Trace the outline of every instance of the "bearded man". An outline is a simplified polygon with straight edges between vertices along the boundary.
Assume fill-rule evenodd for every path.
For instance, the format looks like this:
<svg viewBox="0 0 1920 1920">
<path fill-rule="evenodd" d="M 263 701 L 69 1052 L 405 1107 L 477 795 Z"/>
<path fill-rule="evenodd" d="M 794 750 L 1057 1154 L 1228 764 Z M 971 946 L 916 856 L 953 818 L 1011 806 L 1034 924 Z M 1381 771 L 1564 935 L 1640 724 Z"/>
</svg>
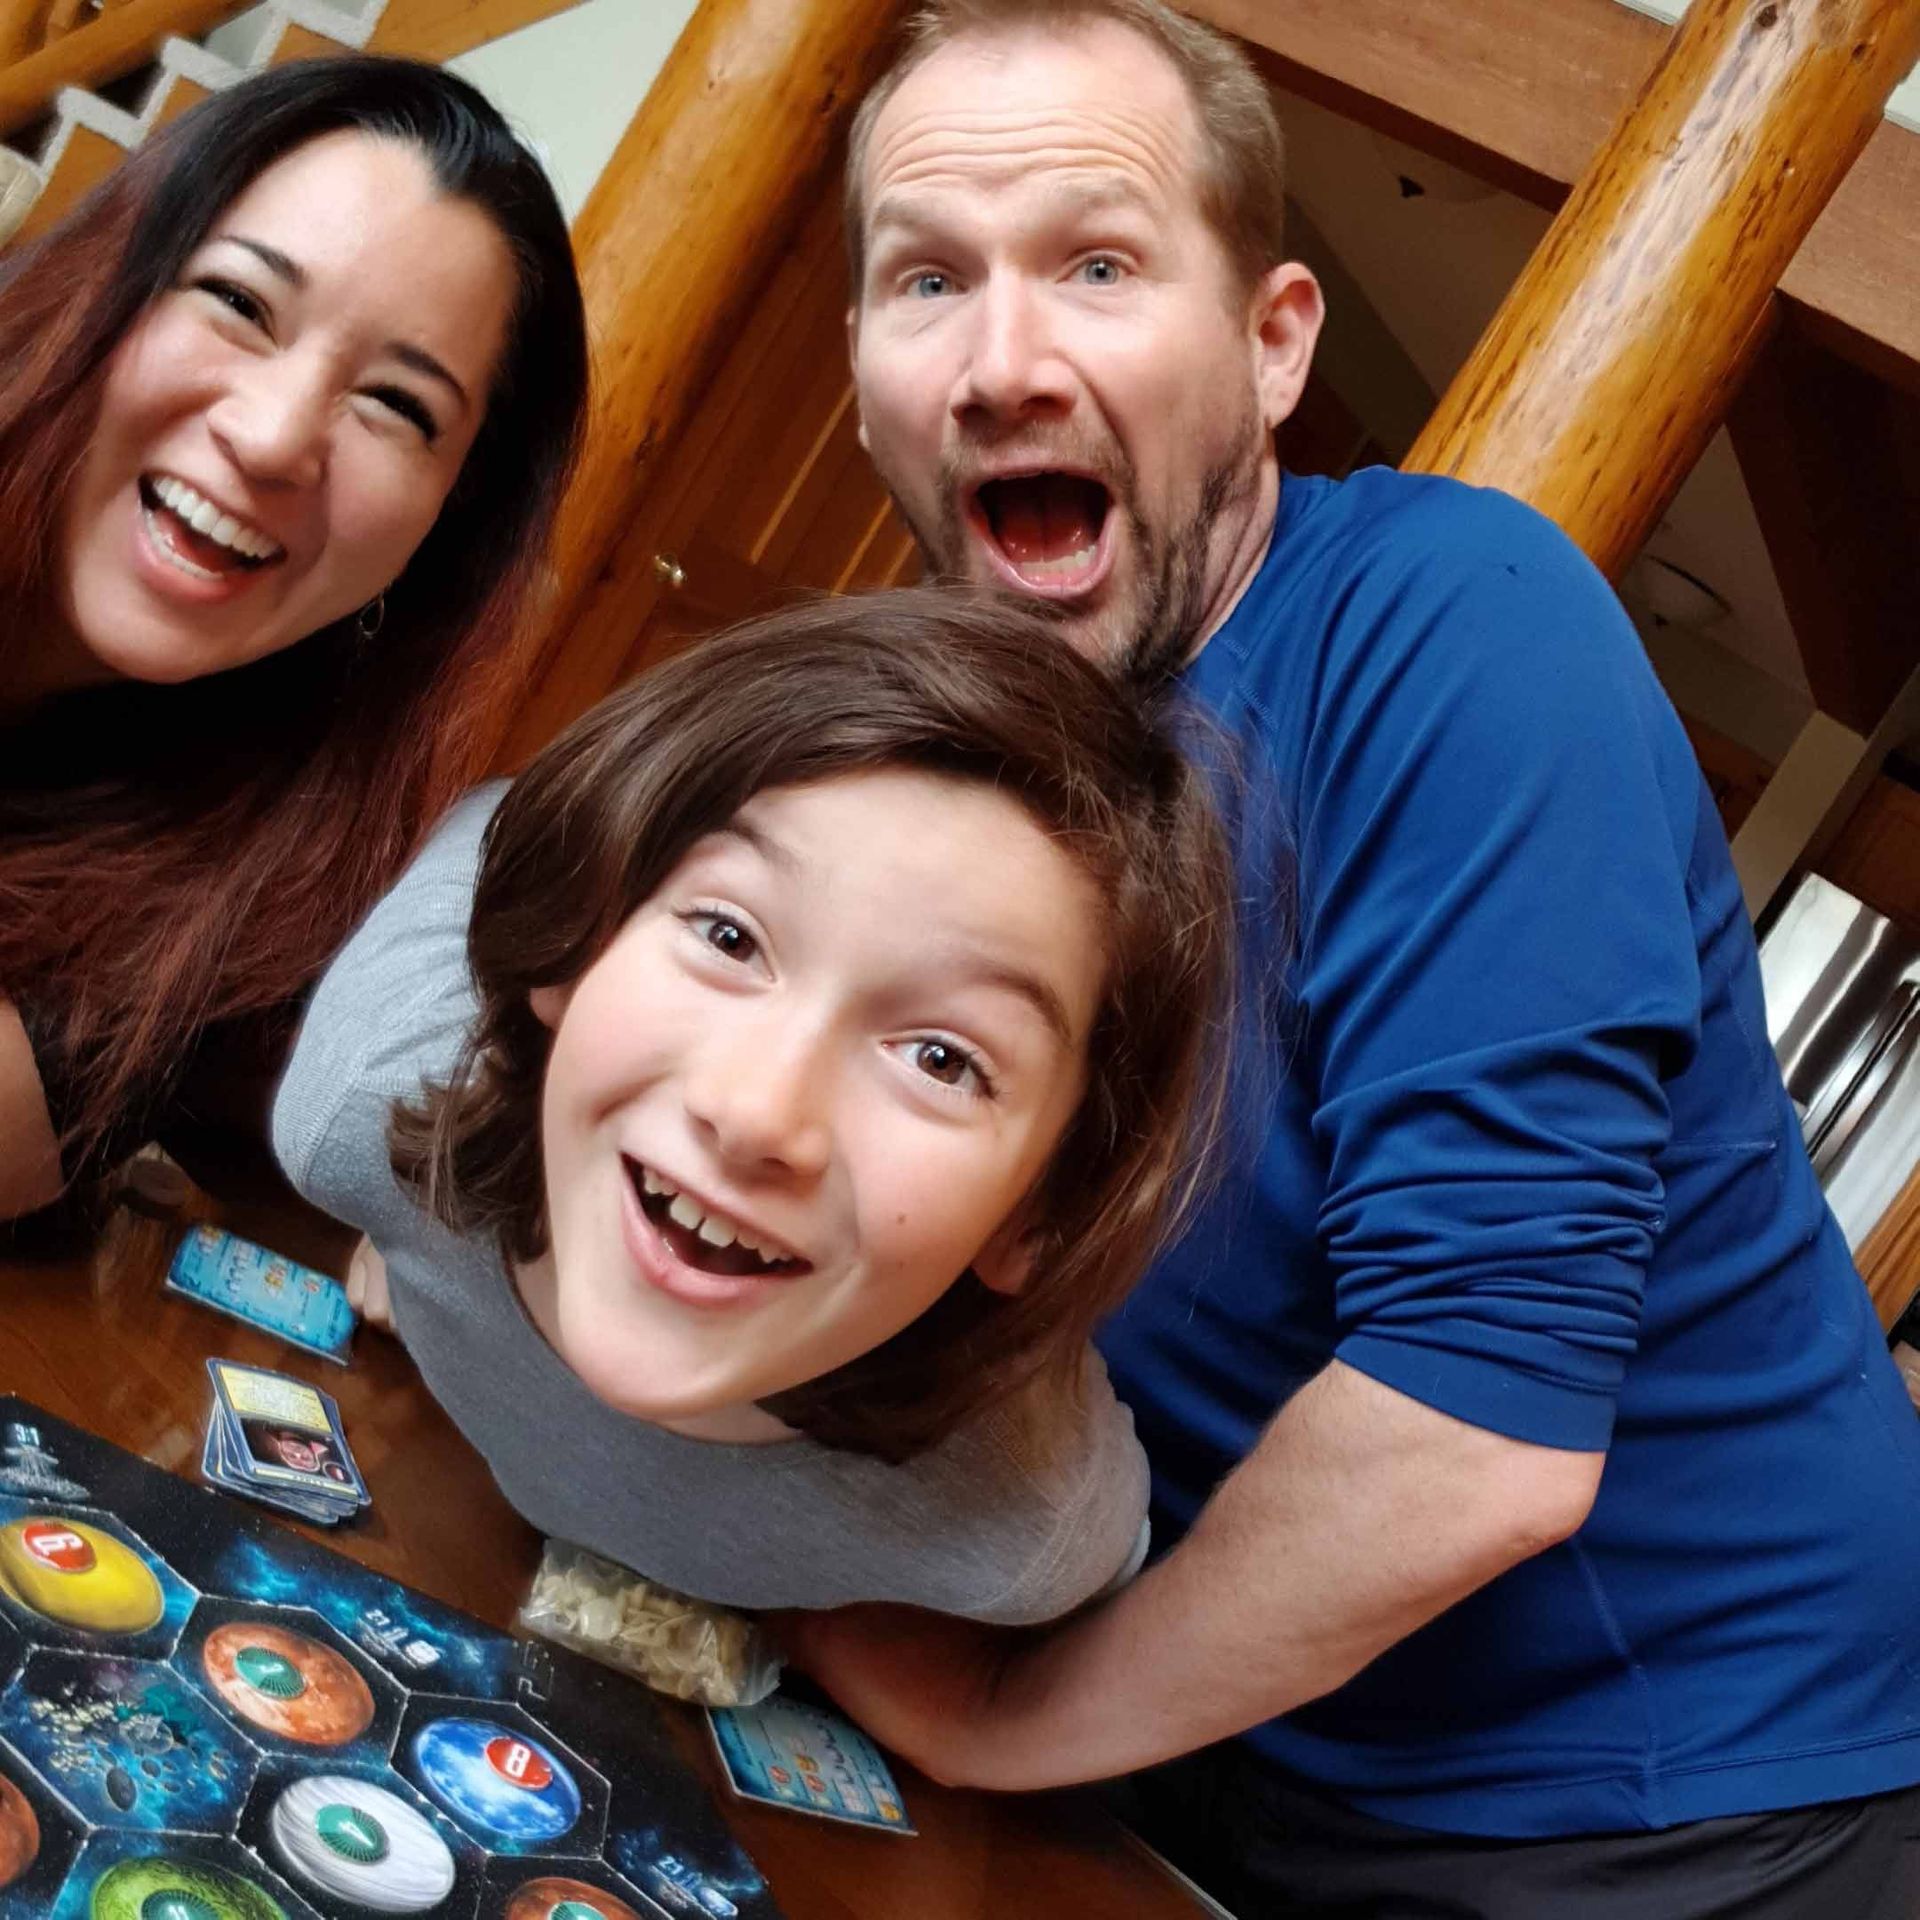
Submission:
<svg viewBox="0 0 1920 1920">
<path fill-rule="evenodd" d="M 1377 470 L 1338 483 L 1283 475 L 1274 436 L 1300 398 L 1323 314 L 1318 288 L 1282 250 L 1281 146 L 1265 91 L 1235 48 L 1150 0 L 945 0 L 924 12 L 858 117 L 848 171 L 853 357 L 865 442 L 936 571 L 1052 607 L 1071 642 L 1151 683 L 1171 676 L 1231 741 L 1247 946 L 1235 1135 L 1221 1192 L 1101 1340 L 1154 1467 L 1157 1559 L 1133 1585 L 1061 1629 L 1012 1641 L 871 1610 L 802 1624 L 798 1652 L 858 1716 L 922 1767 L 950 1781 L 1022 1789 L 1111 1776 L 1192 1755 L 1154 1781 L 1160 1838 L 1243 1914 L 1912 1916 L 1920 1898 L 1920 1429 L 1812 1172 L 1767 1042 L 1756 954 L 1722 831 L 1683 732 L 1605 583 L 1548 523 L 1501 495 Z"/>
</svg>

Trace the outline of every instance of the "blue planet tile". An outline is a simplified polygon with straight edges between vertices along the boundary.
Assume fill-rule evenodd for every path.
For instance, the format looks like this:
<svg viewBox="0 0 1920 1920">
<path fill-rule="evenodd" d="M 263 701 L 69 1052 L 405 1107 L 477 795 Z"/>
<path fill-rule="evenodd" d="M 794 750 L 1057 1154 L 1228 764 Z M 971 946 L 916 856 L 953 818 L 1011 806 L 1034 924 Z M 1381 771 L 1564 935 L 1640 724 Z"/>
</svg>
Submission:
<svg viewBox="0 0 1920 1920">
<path fill-rule="evenodd" d="M 574 1826 L 582 1811 L 581 1793 L 569 1770 L 551 1750 L 513 1727 L 479 1719 L 447 1718 L 429 1722 L 413 1739 L 412 1754 L 422 1784 L 435 1800 L 479 1838 L 527 1844 L 554 1841 Z"/>
</svg>

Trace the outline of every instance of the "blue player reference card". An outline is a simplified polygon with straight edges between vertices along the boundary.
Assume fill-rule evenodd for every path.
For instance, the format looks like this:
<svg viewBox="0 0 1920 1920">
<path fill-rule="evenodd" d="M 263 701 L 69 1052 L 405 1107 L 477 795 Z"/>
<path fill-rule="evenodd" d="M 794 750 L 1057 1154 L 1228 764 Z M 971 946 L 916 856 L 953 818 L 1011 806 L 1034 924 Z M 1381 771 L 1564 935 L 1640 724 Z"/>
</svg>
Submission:
<svg viewBox="0 0 1920 1920">
<path fill-rule="evenodd" d="M 777 1694 L 756 1707 L 707 1710 L 711 1729 L 731 1787 L 740 1797 L 899 1834 L 914 1834 L 892 1774 L 878 1749 L 852 1724 L 827 1709 Z"/>
<path fill-rule="evenodd" d="M 265 1330 L 305 1350 L 345 1365 L 356 1316 L 341 1285 L 332 1277 L 212 1226 L 200 1225 L 187 1234 L 174 1255 L 165 1283 L 168 1289 Z"/>
</svg>

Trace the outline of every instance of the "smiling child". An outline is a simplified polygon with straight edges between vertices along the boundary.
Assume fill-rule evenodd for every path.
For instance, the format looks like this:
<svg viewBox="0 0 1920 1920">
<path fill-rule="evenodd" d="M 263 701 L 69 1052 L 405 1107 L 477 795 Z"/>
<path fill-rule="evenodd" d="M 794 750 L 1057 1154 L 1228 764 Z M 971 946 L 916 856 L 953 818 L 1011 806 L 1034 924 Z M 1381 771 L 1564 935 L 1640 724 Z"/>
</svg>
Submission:
<svg viewBox="0 0 1920 1920">
<path fill-rule="evenodd" d="M 274 1116 L 278 1152 L 304 1194 L 367 1232 L 386 1259 L 395 1325 L 432 1388 L 532 1523 L 695 1597 L 750 1608 L 891 1600 L 1008 1624 L 1057 1617 L 1133 1570 L 1143 1549 L 1146 1469 L 1087 1337 L 1136 1277 L 1192 1187 L 1216 1077 L 1206 1071 L 1225 993 L 1228 882 L 1202 782 L 1131 696 L 1070 650 L 1044 619 L 942 592 L 828 602 L 772 616 L 659 669 L 590 713 L 512 785 L 465 801 L 336 962 L 316 995 Z"/>
</svg>

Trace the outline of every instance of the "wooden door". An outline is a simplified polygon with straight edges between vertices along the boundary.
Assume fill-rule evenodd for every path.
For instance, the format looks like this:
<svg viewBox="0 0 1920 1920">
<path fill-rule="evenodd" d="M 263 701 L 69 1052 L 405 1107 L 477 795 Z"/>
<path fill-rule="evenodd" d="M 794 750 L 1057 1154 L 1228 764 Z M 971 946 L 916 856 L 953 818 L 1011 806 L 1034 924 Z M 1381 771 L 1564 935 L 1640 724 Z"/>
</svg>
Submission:
<svg viewBox="0 0 1920 1920">
<path fill-rule="evenodd" d="M 517 764 L 574 716 L 640 669 L 736 621 L 804 593 L 853 591 L 899 584 L 918 575 L 916 550 L 860 447 L 846 344 L 846 270 L 835 181 L 808 213 L 732 350 L 597 583 L 581 627 L 585 636 L 612 633 L 612 644 L 569 644 L 530 696 L 509 738 L 507 764 Z"/>
</svg>

